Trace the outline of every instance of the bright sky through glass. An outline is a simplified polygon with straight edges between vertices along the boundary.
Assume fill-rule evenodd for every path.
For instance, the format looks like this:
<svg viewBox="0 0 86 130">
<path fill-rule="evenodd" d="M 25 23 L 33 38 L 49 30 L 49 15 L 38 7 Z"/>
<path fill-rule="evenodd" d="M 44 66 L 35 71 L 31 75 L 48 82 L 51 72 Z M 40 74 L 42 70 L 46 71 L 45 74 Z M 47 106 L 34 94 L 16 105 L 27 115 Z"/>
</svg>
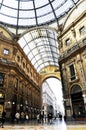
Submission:
<svg viewBox="0 0 86 130">
<path fill-rule="evenodd" d="M 58 46 L 57 39 L 57 35 L 56 31 L 48 28 L 49 29 L 42 27 L 44 28 L 37 28 L 33 30 L 32 30 L 21 37 L 19 41 L 18 42 L 31 62 L 34 66 L 35 68 L 38 72 L 43 68 L 49 65 L 59 66 L 58 65 L 58 59 L 59 55 Z"/>
<path fill-rule="evenodd" d="M 6 23 L 19 26 L 33 26 L 47 24 L 51 23 L 51 21 L 56 21 L 57 18 L 61 17 L 71 9 L 74 5 L 75 4 L 76 4 L 78 0 L 0 0 L 0 21 Z"/>
</svg>

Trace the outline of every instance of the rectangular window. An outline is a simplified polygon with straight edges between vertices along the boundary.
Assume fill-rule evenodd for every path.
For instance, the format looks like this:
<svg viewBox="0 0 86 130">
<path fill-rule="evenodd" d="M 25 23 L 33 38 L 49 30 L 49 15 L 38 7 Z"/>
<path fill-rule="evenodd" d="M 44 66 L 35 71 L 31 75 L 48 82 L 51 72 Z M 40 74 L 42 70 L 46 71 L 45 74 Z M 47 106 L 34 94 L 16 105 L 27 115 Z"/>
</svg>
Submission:
<svg viewBox="0 0 86 130">
<path fill-rule="evenodd" d="M 15 84 L 15 88 L 17 91 L 18 87 L 18 79 L 16 79 Z"/>
<path fill-rule="evenodd" d="M 23 61 L 23 68 L 25 68 L 25 63 Z"/>
<path fill-rule="evenodd" d="M 80 35 L 86 34 L 85 33 L 85 27 L 84 26 L 79 29 Z"/>
<path fill-rule="evenodd" d="M 0 87 L 3 87 L 4 83 L 4 74 L 2 73 L 0 73 Z"/>
<path fill-rule="evenodd" d="M 68 46 L 69 46 L 71 42 L 69 38 L 67 40 L 66 38 L 65 45 Z"/>
<path fill-rule="evenodd" d="M 17 61 L 20 62 L 20 58 L 21 57 L 17 56 Z"/>
<path fill-rule="evenodd" d="M 70 72 L 71 80 L 75 80 L 76 79 L 74 66 L 73 64 L 69 66 Z"/>
<path fill-rule="evenodd" d="M 4 54 L 8 55 L 9 54 L 9 50 L 8 49 L 4 49 Z"/>
</svg>

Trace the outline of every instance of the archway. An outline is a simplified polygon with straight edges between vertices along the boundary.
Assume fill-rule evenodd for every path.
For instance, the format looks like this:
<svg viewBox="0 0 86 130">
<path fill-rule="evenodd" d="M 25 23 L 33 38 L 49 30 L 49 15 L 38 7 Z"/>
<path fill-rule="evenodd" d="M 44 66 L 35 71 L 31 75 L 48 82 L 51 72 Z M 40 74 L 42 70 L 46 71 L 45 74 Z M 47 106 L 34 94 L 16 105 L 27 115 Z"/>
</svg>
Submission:
<svg viewBox="0 0 86 130">
<path fill-rule="evenodd" d="M 48 116 L 46 115 L 51 114 L 54 116 L 52 117 L 57 117 L 60 112 L 64 117 L 64 112 L 63 97 L 62 88 L 61 81 L 58 79 L 54 77 L 50 77 L 46 79 L 45 79 L 42 85 L 42 110 L 44 114 L 44 115 Z"/>
<path fill-rule="evenodd" d="M 84 103 L 82 91 L 81 87 L 78 85 L 74 85 L 71 89 L 71 98 L 72 102 L 73 114 L 74 119 L 75 118 L 79 118 L 84 117 L 85 108 L 84 107 Z"/>
</svg>

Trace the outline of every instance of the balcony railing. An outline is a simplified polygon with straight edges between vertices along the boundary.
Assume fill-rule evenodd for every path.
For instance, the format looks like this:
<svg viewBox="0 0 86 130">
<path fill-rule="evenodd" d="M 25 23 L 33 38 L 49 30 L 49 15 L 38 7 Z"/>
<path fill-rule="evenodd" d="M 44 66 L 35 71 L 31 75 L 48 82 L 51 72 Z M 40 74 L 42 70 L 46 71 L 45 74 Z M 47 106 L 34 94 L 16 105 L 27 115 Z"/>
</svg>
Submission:
<svg viewBox="0 0 86 130">
<path fill-rule="evenodd" d="M 0 62 L 0 64 L 7 65 L 10 67 L 11 66 L 16 68 L 20 73 L 24 75 L 24 77 L 28 78 L 29 82 L 31 82 L 35 88 L 36 87 L 38 90 L 39 88 L 37 87 L 38 83 L 37 85 L 33 79 L 32 81 L 32 77 L 29 77 L 29 74 L 26 74 L 23 69 L 19 67 L 19 66 L 16 62 L 10 61 L 6 59 L 2 59 L 1 57 Z"/>
<path fill-rule="evenodd" d="M 83 40 L 78 42 L 73 45 L 75 46 L 73 46 L 69 49 L 59 56 L 59 61 L 60 61 L 65 58 L 66 58 L 75 52 L 79 49 L 85 46 L 86 46 L 86 38 L 84 39 Z"/>
</svg>

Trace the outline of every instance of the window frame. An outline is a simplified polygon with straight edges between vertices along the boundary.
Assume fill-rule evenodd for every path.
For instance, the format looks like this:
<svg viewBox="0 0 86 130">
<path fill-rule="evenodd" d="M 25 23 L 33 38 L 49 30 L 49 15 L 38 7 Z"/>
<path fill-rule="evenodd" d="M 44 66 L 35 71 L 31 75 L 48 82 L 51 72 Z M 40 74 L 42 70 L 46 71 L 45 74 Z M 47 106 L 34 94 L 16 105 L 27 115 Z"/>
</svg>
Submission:
<svg viewBox="0 0 86 130">
<path fill-rule="evenodd" d="M 85 33 L 85 26 L 81 26 L 83 27 L 79 28 L 79 31 L 80 35 L 86 34 Z"/>
<path fill-rule="evenodd" d="M 70 38 L 67 38 L 65 41 L 65 45 L 68 46 L 72 43 L 71 42 Z"/>
<path fill-rule="evenodd" d="M 9 49 L 5 48 L 4 49 L 3 51 L 4 55 L 9 55 Z"/>
<path fill-rule="evenodd" d="M 71 81 L 75 80 L 76 78 L 76 76 L 74 64 L 70 64 L 72 65 L 69 65 L 70 77 Z"/>
</svg>

